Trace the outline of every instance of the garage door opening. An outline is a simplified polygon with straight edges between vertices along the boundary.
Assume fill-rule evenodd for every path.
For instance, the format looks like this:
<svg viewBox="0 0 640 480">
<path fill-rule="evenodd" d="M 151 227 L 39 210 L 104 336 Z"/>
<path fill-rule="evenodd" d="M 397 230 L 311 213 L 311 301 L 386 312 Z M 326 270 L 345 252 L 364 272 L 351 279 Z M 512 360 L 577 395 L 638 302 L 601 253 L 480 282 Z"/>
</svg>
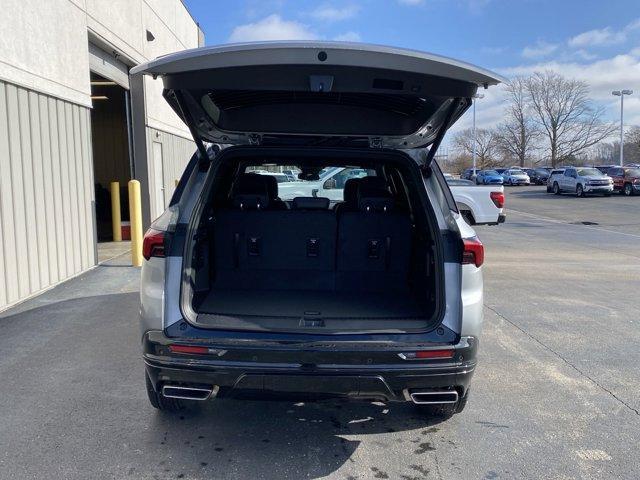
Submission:
<svg viewBox="0 0 640 480">
<path fill-rule="evenodd" d="M 101 262 L 126 252 L 130 249 L 126 233 L 126 226 L 129 221 L 127 183 L 133 177 L 130 159 L 128 91 L 117 83 L 91 71 L 91 97 L 93 106 L 91 114 L 95 199 L 96 221 L 98 248 L 98 261 Z M 121 216 L 124 227 L 123 242 L 113 242 L 111 197 L 110 192 L 110 182 L 120 182 Z"/>
</svg>

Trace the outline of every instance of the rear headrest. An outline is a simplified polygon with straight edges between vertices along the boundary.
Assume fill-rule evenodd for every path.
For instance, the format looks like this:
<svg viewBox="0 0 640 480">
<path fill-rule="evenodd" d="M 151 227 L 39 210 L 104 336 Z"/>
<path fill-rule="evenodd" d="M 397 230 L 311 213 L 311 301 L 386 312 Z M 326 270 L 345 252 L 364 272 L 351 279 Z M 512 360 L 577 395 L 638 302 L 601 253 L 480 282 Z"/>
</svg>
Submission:
<svg viewBox="0 0 640 480">
<path fill-rule="evenodd" d="M 326 210 L 329 208 L 330 202 L 329 198 L 323 197 L 294 197 L 292 205 L 293 209 L 300 210 L 300 209 L 309 210 Z"/>
<path fill-rule="evenodd" d="M 358 185 L 358 208 L 362 211 L 387 212 L 393 210 L 395 203 L 393 197 L 389 191 L 385 180 L 380 177 L 362 177 Z"/>
<path fill-rule="evenodd" d="M 267 208 L 269 204 L 269 199 L 266 195 L 239 194 L 241 195 L 235 195 L 233 199 L 233 206 L 242 210 L 249 210 L 247 209 L 256 210 L 254 209 L 261 210 Z"/>
<path fill-rule="evenodd" d="M 343 193 L 343 198 L 344 202 L 350 205 L 356 206 L 358 201 L 358 189 L 360 182 L 361 178 L 349 178 L 345 183 Z"/>
<path fill-rule="evenodd" d="M 233 194 L 234 196 L 239 195 L 249 194 L 268 195 L 268 183 L 267 176 L 260 175 L 258 174 L 248 173 L 246 174 L 241 174 L 238 178 L 234 187 Z"/>
<path fill-rule="evenodd" d="M 249 173 L 240 175 L 234 187 L 233 194 L 233 206 L 237 208 L 246 209 L 263 209 L 267 207 L 269 203 L 269 194 L 268 189 L 269 181 L 267 177 L 262 175 Z"/>
<path fill-rule="evenodd" d="M 278 196 L 278 185 L 277 180 L 274 176 L 268 175 L 260 175 L 265 178 L 265 181 L 267 189 L 267 193 L 270 199 L 276 199 Z"/>
<path fill-rule="evenodd" d="M 389 198 L 382 197 L 360 197 L 358 206 L 361 211 L 372 212 L 389 212 L 393 210 L 395 206 L 394 198 L 388 197 Z"/>
<path fill-rule="evenodd" d="M 371 190 L 383 190 L 388 192 L 387 184 L 384 178 L 376 176 L 365 176 L 367 177 L 362 177 L 357 180 L 359 180 L 358 184 L 360 189 Z"/>
</svg>

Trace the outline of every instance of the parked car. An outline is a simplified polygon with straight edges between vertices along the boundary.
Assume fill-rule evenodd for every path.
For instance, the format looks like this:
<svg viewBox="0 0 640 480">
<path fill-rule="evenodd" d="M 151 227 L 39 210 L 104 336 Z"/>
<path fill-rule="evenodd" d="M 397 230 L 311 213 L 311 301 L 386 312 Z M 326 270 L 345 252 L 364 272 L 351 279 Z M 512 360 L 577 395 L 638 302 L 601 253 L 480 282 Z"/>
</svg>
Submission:
<svg viewBox="0 0 640 480">
<path fill-rule="evenodd" d="M 283 173 L 277 173 L 265 171 L 261 171 L 256 173 L 258 173 L 258 174 L 271 176 L 276 179 L 277 183 L 283 183 L 290 182 L 290 180 L 288 176 Z"/>
<path fill-rule="evenodd" d="M 553 178 L 552 188 L 554 193 L 558 195 L 566 192 L 575 194 L 579 197 L 583 197 L 591 193 L 600 193 L 606 196 L 610 196 L 613 191 L 613 180 L 608 176 L 601 173 L 598 169 L 590 167 L 567 167 L 561 176 L 559 175 Z"/>
<path fill-rule="evenodd" d="M 460 186 L 471 186 L 476 185 L 473 181 L 459 178 L 449 177 L 451 178 L 445 177 L 446 181 L 449 186 L 449 187 Z"/>
<path fill-rule="evenodd" d="M 616 167 L 616 165 L 594 165 L 596 166 L 592 167 L 598 169 L 601 173 L 605 174 L 609 174 L 608 173 L 611 168 Z"/>
<path fill-rule="evenodd" d="M 608 172 L 608 176 L 612 178 L 614 191 L 617 191 L 627 196 L 631 196 L 640 192 L 640 168 L 628 167 L 612 167 Z"/>
<path fill-rule="evenodd" d="M 503 185 L 503 178 L 501 174 L 494 170 L 480 170 L 476 176 L 476 183 L 484 185 L 491 184 L 496 184 Z"/>
<path fill-rule="evenodd" d="M 475 181 L 477 173 L 481 170 L 477 169 L 470 168 L 463 171 L 463 172 L 460 176 L 461 179 Z"/>
<path fill-rule="evenodd" d="M 524 170 L 529 177 L 532 184 L 539 185 L 546 185 L 551 172 L 547 169 L 542 167 L 536 168 L 528 168 Z"/>
<path fill-rule="evenodd" d="M 467 403 L 470 381 L 476 366 L 483 307 L 482 281 L 483 245 L 459 213 L 452 194 L 434 158 L 448 127 L 469 108 L 478 86 L 500 84 L 502 78 L 486 70 L 443 57 L 402 49 L 346 43 L 295 41 L 207 47 L 164 56 L 130 70 L 137 86 L 141 74 L 162 78 L 167 101 L 188 126 L 198 149 L 186 168 L 168 208 L 151 226 L 144 237 L 140 295 L 140 325 L 147 394 L 152 407 L 175 412 L 185 403 L 221 397 L 341 398 L 409 402 L 446 417 L 461 411 Z M 345 180 L 342 200 L 331 210 L 327 196 L 295 197 L 284 206 L 277 198 L 280 189 L 295 182 L 278 184 L 268 175 L 247 174 L 250 168 L 264 165 L 295 166 L 306 181 L 319 181 L 322 170 L 357 168 L 372 174 Z M 390 82 L 397 84 L 413 87 L 405 90 L 371 89 L 371 85 Z M 224 143 L 218 154 L 206 145 Z M 479 191 L 503 187 L 469 187 Z"/>
<path fill-rule="evenodd" d="M 297 181 L 300 171 L 296 170 L 289 169 L 285 169 L 281 172 L 289 178 L 289 181 Z"/>
<path fill-rule="evenodd" d="M 524 171 L 520 169 L 510 169 L 505 171 L 502 175 L 504 184 L 513 186 L 518 185 L 530 185 L 530 179 L 528 175 Z"/>
<path fill-rule="evenodd" d="M 468 180 L 459 179 L 447 181 L 450 187 L 459 210 L 461 214 L 469 225 L 478 225 L 482 224 L 495 225 L 505 222 L 506 218 L 504 211 L 505 195 L 503 185 L 477 185 Z"/>
<path fill-rule="evenodd" d="M 556 168 L 558 169 L 553 169 L 550 171 L 550 175 L 547 181 L 547 184 L 546 189 L 547 193 L 553 193 L 553 186 L 554 182 L 564 175 L 565 168 Z"/>
<path fill-rule="evenodd" d="M 296 197 L 322 197 L 327 198 L 333 203 L 338 202 L 343 200 L 343 191 L 348 180 L 352 178 L 361 178 L 367 176 L 367 171 L 360 168 L 331 167 L 320 172 L 317 179 L 307 180 L 300 180 L 279 186 L 279 196 L 284 200 L 292 200 Z"/>
</svg>

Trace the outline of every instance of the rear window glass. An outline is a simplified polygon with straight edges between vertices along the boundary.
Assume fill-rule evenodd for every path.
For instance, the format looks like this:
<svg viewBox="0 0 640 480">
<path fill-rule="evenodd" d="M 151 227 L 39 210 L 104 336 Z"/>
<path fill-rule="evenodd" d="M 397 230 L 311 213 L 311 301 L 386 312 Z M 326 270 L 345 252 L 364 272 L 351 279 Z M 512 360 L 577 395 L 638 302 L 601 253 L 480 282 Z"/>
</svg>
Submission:
<svg viewBox="0 0 640 480">
<path fill-rule="evenodd" d="M 355 167 L 326 167 L 318 172 L 317 178 L 306 179 L 300 178 L 302 172 L 296 167 L 272 165 L 259 165 L 246 168 L 245 172 L 272 176 L 276 178 L 278 185 L 278 196 L 281 200 L 290 201 L 297 197 L 322 197 L 329 198 L 330 202 L 339 202 L 344 201 L 344 190 L 347 180 L 377 175 L 375 170 Z"/>
<path fill-rule="evenodd" d="M 583 176 L 602 176 L 603 174 L 598 169 L 594 168 L 584 168 L 578 170 L 578 175 Z"/>
</svg>

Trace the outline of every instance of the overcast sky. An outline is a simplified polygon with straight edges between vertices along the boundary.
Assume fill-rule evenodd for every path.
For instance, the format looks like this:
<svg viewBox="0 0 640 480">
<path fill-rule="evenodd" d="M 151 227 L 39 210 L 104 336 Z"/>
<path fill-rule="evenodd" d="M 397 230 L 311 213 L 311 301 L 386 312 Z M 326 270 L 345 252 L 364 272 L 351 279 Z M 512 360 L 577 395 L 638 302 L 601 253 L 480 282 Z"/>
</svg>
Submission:
<svg viewBox="0 0 640 480">
<path fill-rule="evenodd" d="M 526 74 L 538 70 L 553 69 L 566 76 L 585 80 L 590 84 L 592 97 L 606 109 L 606 120 L 619 122 L 619 99 L 611 95 L 612 90 L 623 88 L 634 89 L 635 95 L 625 100 L 625 125 L 640 125 L 640 0 L 599 1 L 589 0 L 388 0 L 318 1 L 296 0 L 248 0 L 232 1 L 184 0 L 189 9 L 204 31 L 207 45 L 256 40 L 317 39 L 356 41 L 412 48 L 449 56 L 488 68 L 507 76 Z M 499 89 L 492 89 L 477 105 L 477 126 L 492 126 L 499 122 L 503 112 Z M 456 130 L 470 125 L 471 115 L 467 114 L 459 123 Z"/>
</svg>

